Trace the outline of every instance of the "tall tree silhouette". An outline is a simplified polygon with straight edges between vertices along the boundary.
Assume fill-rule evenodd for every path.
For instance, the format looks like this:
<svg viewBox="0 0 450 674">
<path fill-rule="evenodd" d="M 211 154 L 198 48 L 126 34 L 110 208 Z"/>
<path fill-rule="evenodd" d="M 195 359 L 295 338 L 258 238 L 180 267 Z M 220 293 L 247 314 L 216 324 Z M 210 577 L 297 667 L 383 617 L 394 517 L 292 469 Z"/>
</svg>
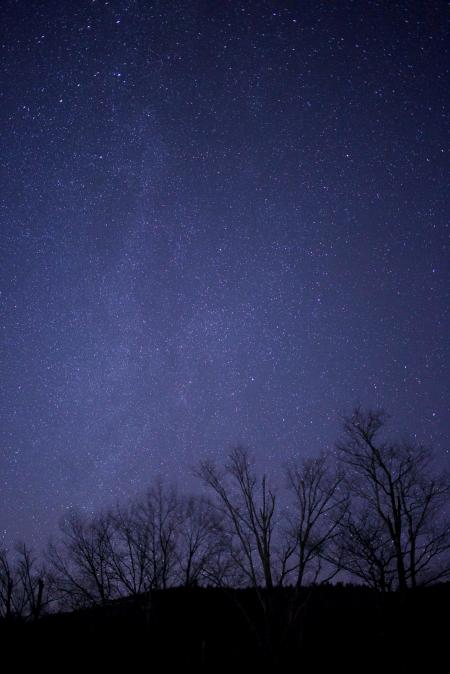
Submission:
<svg viewBox="0 0 450 674">
<path fill-rule="evenodd" d="M 262 585 L 269 590 L 274 587 L 276 575 L 275 566 L 275 541 L 274 532 L 276 521 L 275 515 L 276 499 L 274 492 L 269 486 L 266 474 L 258 479 L 249 453 L 246 449 L 239 447 L 231 451 L 224 469 L 218 467 L 209 462 L 202 462 L 196 473 L 211 490 L 216 498 L 216 506 L 227 524 L 232 541 L 231 553 L 235 564 L 248 584 L 256 587 Z"/>
<path fill-rule="evenodd" d="M 449 551 L 448 528 L 444 508 L 449 492 L 447 479 L 433 470 L 433 455 L 430 449 L 417 443 L 386 440 L 383 436 L 387 417 L 381 410 L 367 411 L 357 408 L 344 422 L 344 434 L 337 446 L 341 459 L 347 470 L 348 483 L 353 495 L 352 514 L 346 523 L 346 534 L 342 538 L 344 555 L 348 570 L 365 580 L 374 575 L 386 590 L 392 585 L 400 589 L 434 582 L 449 577 L 448 555 Z"/>
<path fill-rule="evenodd" d="M 23 542 L 16 546 L 15 554 L 11 555 L 5 550 L 0 550 L 0 617 L 7 619 L 18 618 L 28 621 L 36 621 L 48 607 L 54 599 L 52 592 L 53 588 L 48 572 L 45 566 L 38 558 L 34 551 Z"/>
<path fill-rule="evenodd" d="M 286 469 L 288 487 L 292 497 L 289 508 L 287 539 L 290 545 L 290 554 L 285 556 L 287 563 L 283 571 L 289 577 L 294 576 L 294 585 L 298 588 L 304 585 L 306 579 L 313 583 L 330 581 L 340 570 L 339 564 L 335 564 L 324 573 L 322 563 L 328 556 L 328 549 L 337 535 L 348 507 L 347 491 L 342 472 L 332 471 L 328 464 L 329 458 L 323 454 L 316 458 L 307 458 L 299 463 L 291 462 Z"/>
<path fill-rule="evenodd" d="M 61 523 L 61 534 L 57 543 L 51 543 L 48 552 L 48 559 L 61 602 L 74 607 L 87 604 L 105 603 L 117 596 L 117 585 L 111 562 L 111 539 L 113 532 L 111 520 L 108 513 L 101 513 L 90 518 L 78 512 L 74 512 Z"/>
</svg>

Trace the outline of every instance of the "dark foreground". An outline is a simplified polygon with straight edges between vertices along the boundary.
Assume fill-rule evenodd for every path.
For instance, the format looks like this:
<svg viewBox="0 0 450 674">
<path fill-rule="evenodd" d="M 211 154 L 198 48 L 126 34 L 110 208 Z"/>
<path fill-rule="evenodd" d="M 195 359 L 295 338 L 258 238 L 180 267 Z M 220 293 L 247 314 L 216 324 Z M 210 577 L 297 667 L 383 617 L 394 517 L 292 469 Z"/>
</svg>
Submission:
<svg viewBox="0 0 450 674">
<path fill-rule="evenodd" d="M 437 671 L 438 661 L 445 662 L 447 649 L 450 583 L 403 594 L 381 594 L 365 588 L 349 586 L 326 586 L 305 590 L 297 602 L 289 589 L 274 591 L 269 600 L 270 614 L 266 621 L 255 592 L 251 590 L 226 592 L 218 589 L 180 588 L 154 592 L 150 597 L 117 601 L 105 607 L 43 617 L 35 624 L 0 624 L 0 646 L 4 662 L 11 663 L 9 671 L 18 671 L 28 664 L 49 671 L 88 671 L 112 669 L 127 672 L 218 672 L 279 673 L 345 670 L 361 671 L 419 668 L 428 671 Z"/>
</svg>

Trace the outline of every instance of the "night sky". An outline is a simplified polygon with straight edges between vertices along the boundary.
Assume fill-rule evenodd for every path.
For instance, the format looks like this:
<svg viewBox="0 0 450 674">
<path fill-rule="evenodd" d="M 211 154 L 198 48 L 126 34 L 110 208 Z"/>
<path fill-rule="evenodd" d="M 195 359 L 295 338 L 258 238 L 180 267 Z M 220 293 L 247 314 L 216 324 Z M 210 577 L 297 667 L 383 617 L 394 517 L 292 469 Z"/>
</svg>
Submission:
<svg viewBox="0 0 450 674">
<path fill-rule="evenodd" d="M 196 484 L 191 467 L 201 458 L 222 459 L 230 447 L 241 444 L 253 450 L 261 467 L 276 473 L 291 454 L 306 455 L 332 448 L 340 429 L 340 415 L 356 404 L 383 406 L 392 414 L 393 429 L 433 445 L 442 466 L 448 459 L 444 435 L 446 408 L 446 190 L 446 3 L 433 1 L 313 0 L 286 2 L 218 0 L 77 0 L 2 0 L 0 10 L 1 38 L 0 141 L 1 356 L 0 533 L 6 543 L 21 539 L 41 547 L 66 511 L 76 506 L 88 512 L 143 491 L 157 475 L 188 487 Z"/>
</svg>

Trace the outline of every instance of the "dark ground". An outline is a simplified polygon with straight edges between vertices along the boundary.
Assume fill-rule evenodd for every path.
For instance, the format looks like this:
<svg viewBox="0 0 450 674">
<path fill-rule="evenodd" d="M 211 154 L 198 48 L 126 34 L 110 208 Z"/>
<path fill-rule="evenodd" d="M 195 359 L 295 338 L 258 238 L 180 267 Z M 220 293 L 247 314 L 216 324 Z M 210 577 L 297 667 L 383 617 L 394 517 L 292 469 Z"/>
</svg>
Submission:
<svg viewBox="0 0 450 674">
<path fill-rule="evenodd" d="M 442 669 L 447 654 L 450 583 L 400 594 L 381 594 L 366 588 L 340 585 L 305 589 L 298 605 L 302 607 L 298 619 L 290 630 L 285 630 L 287 612 L 292 604 L 293 592 L 288 589 L 273 591 L 272 600 L 270 638 L 265 637 L 264 623 L 256 594 L 253 590 L 229 591 L 200 588 L 179 588 L 153 592 L 151 597 L 116 601 L 107 606 L 44 617 L 34 624 L 0 624 L 0 646 L 4 661 L 11 662 L 10 671 L 41 667 L 46 671 L 87 671 L 113 669 L 126 672 L 265 672 L 287 673 L 318 671 L 390 671 L 393 667 L 402 672 L 408 670 L 433 672 Z M 250 618 L 250 622 L 245 618 L 243 609 Z"/>
</svg>

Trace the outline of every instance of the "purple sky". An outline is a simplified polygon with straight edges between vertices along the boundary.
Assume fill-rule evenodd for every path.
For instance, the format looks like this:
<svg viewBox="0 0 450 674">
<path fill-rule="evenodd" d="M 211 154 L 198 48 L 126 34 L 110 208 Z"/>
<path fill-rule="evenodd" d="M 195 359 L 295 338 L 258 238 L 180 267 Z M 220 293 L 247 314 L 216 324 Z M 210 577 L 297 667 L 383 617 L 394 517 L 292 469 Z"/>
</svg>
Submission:
<svg viewBox="0 0 450 674">
<path fill-rule="evenodd" d="M 41 547 L 67 509 L 76 506 L 90 511 L 143 490 L 158 475 L 196 488 L 190 469 L 202 456 L 219 459 L 236 443 L 252 448 L 264 468 L 277 472 L 287 457 L 332 448 L 340 429 L 339 415 L 357 403 L 386 407 L 393 417 L 393 428 L 434 446 L 441 465 L 449 461 L 444 433 L 448 374 L 446 355 L 445 104 L 446 6 L 440 2 L 323 1 L 281 2 L 98 0 L 3 1 L 1 5 L 2 41 L 0 104 L 1 171 L 0 216 L 1 364 L 0 531 L 7 545 L 20 538 Z"/>
</svg>

